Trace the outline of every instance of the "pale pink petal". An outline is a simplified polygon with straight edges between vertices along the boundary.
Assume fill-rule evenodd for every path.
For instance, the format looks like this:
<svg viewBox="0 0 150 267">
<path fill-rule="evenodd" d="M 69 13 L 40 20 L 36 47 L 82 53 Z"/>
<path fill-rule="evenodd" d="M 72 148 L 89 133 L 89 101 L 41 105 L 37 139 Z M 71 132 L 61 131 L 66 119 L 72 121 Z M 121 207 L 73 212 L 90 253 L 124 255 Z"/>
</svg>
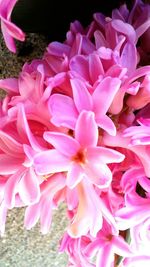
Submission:
<svg viewBox="0 0 150 267">
<path fill-rule="evenodd" d="M 68 135 L 62 133 L 54 132 L 45 132 L 44 135 L 44 139 L 51 144 L 61 153 L 65 156 L 67 157 L 71 157 L 75 155 L 80 148 L 80 146 L 78 142 L 73 138 Z"/>
<path fill-rule="evenodd" d="M 4 201 L 0 204 L 0 236 L 2 237 L 4 235 L 5 231 L 5 227 L 7 214 L 8 208 L 5 206 Z"/>
<path fill-rule="evenodd" d="M 28 231 L 29 230 L 38 222 L 38 221 L 40 217 L 40 207 L 39 203 L 32 205 L 27 207 L 25 213 L 24 225 Z"/>
<path fill-rule="evenodd" d="M 111 241 L 113 245 L 114 252 L 118 255 L 125 257 L 128 257 L 133 256 L 133 252 L 131 248 L 127 242 L 120 236 L 113 236 L 112 241 Z"/>
<path fill-rule="evenodd" d="M 85 148 L 95 146 L 97 145 L 98 137 L 98 130 L 94 117 L 94 113 L 89 111 L 82 111 L 80 114 L 76 124 L 75 132 L 75 136 L 76 140 L 80 143 L 81 147 Z"/>
<path fill-rule="evenodd" d="M 114 98 L 120 87 L 121 81 L 117 78 L 115 78 L 107 77 L 103 79 L 96 88 L 93 94 L 94 111 L 96 115 L 96 116 L 100 117 L 105 114 L 108 110 Z"/>
<path fill-rule="evenodd" d="M 124 266 L 131 267 L 135 266 L 138 267 L 144 266 L 148 267 L 150 262 L 150 256 L 148 255 L 140 255 L 138 256 L 138 255 L 136 256 L 131 258 L 127 258 L 123 261 L 124 265 Z M 148 266 L 147 264 L 148 262 Z"/>
<path fill-rule="evenodd" d="M 92 148 L 88 148 L 87 153 L 87 158 L 91 161 L 96 163 L 100 162 L 105 164 L 105 163 L 109 164 L 107 163 L 113 163 L 122 162 L 124 160 L 125 156 L 119 152 L 115 150 L 104 147 L 98 147 L 100 146 Z"/>
<path fill-rule="evenodd" d="M 148 206 L 149 208 L 149 202 L 148 204 L 132 207 L 126 207 L 122 208 L 116 212 L 116 219 L 118 227 L 121 230 L 127 230 L 127 229 L 136 225 L 143 222 L 145 219 L 149 217 Z"/>
<path fill-rule="evenodd" d="M 96 267 L 103 267 L 101 266 L 109 267 L 113 266 L 114 260 L 114 255 L 113 250 L 111 245 L 105 245 L 103 249 L 99 249 L 101 250 L 99 251 L 96 259 Z"/>
<path fill-rule="evenodd" d="M 50 198 L 45 198 L 44 201 L 41 202 L 41 209 L 40 218 L 41 230 L 42 234 L 47 234 L 50 228 L 52 219 L 52 200 L 48 199 Z"/>
<path fill-rule="evenodd" d="M 10 176 L 7 182 L 5 187 L 4 198 L 4 202 L 7 207 L 11 209 L 12 208 L 15 206 L 15 196 L 17 192 L 18 194 L 18 182 L 19 182 L 21 178 L 24 173 L 25 169 L 24 168 L 20 168 L 14 175 Z"/>
<path fill-rule="evenodd" d="M 83 110 L 92 110 L 93 108 L 92 98 L 86 87 L 84 82 L 78 79 L 72 79 L 71 82 L 72 89 L 73 93 L 74 101 L 77 109 L 79 113 Z"/>
<path fill-rule="evenodd" d="M 72 189 L 83 179 L 84 175 L 84 171 L 82 167 L 79 164 L 73 163 L 71 164 L 70 165 L 67 175 L 66 185 L 70 188 Z"/>
<path fill-rule="evenodd" d="M 19 183 L 18 184 L 18 188 L 19 194 L 22 200 L 25 205 L 30 205 L 35 203 L 39 200 L 40 196 L 40 190 L 39 186 L 38 179 L 32 167 L 31 167 L 29 168 L 28 168 L 22 177 Z"/>
<path fill-rule="evenodd" d="M 53 173 L 68 171 L 70 160 L 66 157 L 61 154 L 54 149 L 50 149 L 52 150 L 44 151 L 42 152 L 37 154 L 34 159 L 34 163 L 35 169 L 37 174 L 41 175 L 45 175 Z"/>
<path fill-rule="evenodd" d="M 75 128 L 75 124 L 78 116 L 78 112 L 77 111 L 74 103 L 72 98 L 64 95 L 58 94 L 53 94 L 50 98 L 48 102 L 50 113 L 52 115 L 51 122 L 55 125 L 59 127 L 59 126 L 63 126 L 68 128 L 73 129 Z"/>
<path fill-rule="evenodd" d="M 72 223 L 68 228 L 68 232 L 71 237 L 76 238 L 86 234 L 90 229 L 90 234 L 95 237 L 98 231 L 101 229 L 102 225 L 102 216 L 100 207 L 99 198 L 94 189 L 92 185 L 87 181 L 84 181 L 79 184 L 78 184 L 79 204 L 77 209 L 77 213 L 76 213 Z"/>
<path fill-rule="evenodd" d="M 115 136 L 116 134 L 116 128 L 113 122 L 107 115 L 104 115 L 101 117 L 96 116 L 96 121 L 98 126 L 107 132 L 111 135 Z"/>
<path fill-rule="evenodd" d="M 108 188 L 111 182 L 112 178 L 112 174 L 110 170 L 107 165 L 99 163 L 100 164 L 94 164 L 93 162 L 89 162 L 86 166 L 84 172 L 85 170 L 85 173 L 90 182 L 97 186 L 99 188 Z"/>
</svg>

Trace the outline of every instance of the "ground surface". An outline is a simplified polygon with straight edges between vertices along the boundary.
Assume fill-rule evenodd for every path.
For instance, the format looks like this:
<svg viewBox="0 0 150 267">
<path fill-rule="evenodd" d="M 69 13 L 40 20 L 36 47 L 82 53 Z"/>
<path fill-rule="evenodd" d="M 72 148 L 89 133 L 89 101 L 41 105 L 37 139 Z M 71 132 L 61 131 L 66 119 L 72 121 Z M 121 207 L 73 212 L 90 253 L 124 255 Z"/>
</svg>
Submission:
<svg viewBox="0 0 150 267">
<path fill-rule="evenodd" d="M 58 249 L 58 242 L 63 233 L 66 226 L 66 222 L 64 214 L 64 208 L 60 208 L 59 210 L 55 212 L 51 230 L 49 234 L 43 236 L 39 230 L 39 225 L 30 231 L 25 230 L 23 226 L 24 212 L 24 208 L 20 209 L 15 209 L 9 212 L 8 215 L 6 227 L 6 232 L 4 237 L 0 239 L 0 267 L 66 267 L 66 256 L 58 254 L 57 247 Z M 37 58 L 41 57 L 45 48 L 47 44 L 46 40 L 43 37 L 36 34 L 30 34 L 27 38 L 26 43 L 19 45 L 18 55 L 14 55 L 7 50 L 5 46 L 1 37 L 0 38 L 0 78 L 11 77 L 17 77 L 22 65 L 27 61 Z M 0 91 L 0 96 L 2 96 L 4 92 Z"/>
</svg>

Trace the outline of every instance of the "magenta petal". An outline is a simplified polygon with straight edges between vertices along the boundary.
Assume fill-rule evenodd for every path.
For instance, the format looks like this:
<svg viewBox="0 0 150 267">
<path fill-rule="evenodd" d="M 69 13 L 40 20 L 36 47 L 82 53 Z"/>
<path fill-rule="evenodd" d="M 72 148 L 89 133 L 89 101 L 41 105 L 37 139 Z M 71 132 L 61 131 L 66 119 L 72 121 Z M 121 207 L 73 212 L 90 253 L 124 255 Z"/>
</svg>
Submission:
<svg viewBox="0 0 150 267">
<path fill-rule="evenodd" d="M 97 145 L 98 137 L 98 130 L 94 117 L 94 113 L 92 112 L 82 111 L 84 112 L 81 112 L 77 121 L 75 131 L 75 136 L 76 140 L 80 143 L 80 145 L 84 148 L 95 146 Z"/>
<path fill-rule="evenodd" d="M 25 110 L 23 104 L 20 104 L 19 107 L 17 122 L 17 127 L 19 132 L 22 137 L 23 139 L 24 137 L 25 142 L 28 142 L 28 139 L 33 149 L 38 152 L 44 149 L 42 148 L 44 147 L 40 146 L 40 145 L 33 134 L 32 133 L 29 127 L 25 112 Z"/>
<path fill-rule="evenodd" d="M 53 94 L 50 98 L 48 102 L 50 112 L 52 116 L 51 121 L 54 125 L 59 126 L 63 126 L 68 128 L 73 129 L 75 128 L 75 124 L 78 116 L 78 112 L 77 111 L 74 103 L 72 98 L 64 95 L 58 94 Z"/>
<path fill-rule="evenodd" d="M 73 93 L 74 101 L 77 109 L 79 113 L 83 110 L 92 110 L 93 108 L 92 98 L 86 87 L 84 82 L 78 79 L 72 79 L 71 82 Z"/>
<path fill-rule="evenodd" d="M 34 163 L 35 169 L 37 174 L 41 175 L 45 175 L 53 173 L 68 171 L 70 160 L 58 152 L 54 149 L 50 149 L 52 150 L 45 151 L 37 154 L 34 159 Z"/>
<path fill-rule="evenodd" d="M 2 22 L 4 21 L 1 21 L 1 28 L 5 42 L 7 47 L 10 51 L 14 53 L 16 52 L 16 48 L 14 40 L 12 36 L 8 33 L 6 25 Z"/>
<path fill-rule="evenodd" d="M 44 139 L 51 144 L 61 153 L 65 156 L 67 157 L 71 157 L 75 155 L 80 148 L 80 146 L 78 142 L 73 138 L 68 135 L 62 133 L 54 132 L 45 132 L 44 135 Z"/>
<path fill-rule="evenodd" d="M 7 78 L 5 79 L 0 79 L 0 88 L 4 90 L 8 93 L 10 94 L 10 93 L 12 94 L 17 93 L 19 92 L 18 83 L 18 79 L 14 78 Z"/>
<path fill-rule="evenodd" d="M 40 190 L 38 182 L 38 179 L 32 167 L 28 169 L 27 169 L 23 176 L 22 177 L 18 185 L 18 188 L 19 194 L 24 204 L 29 205 L 36 203 L 39 200 L 40 196 Z"/>
<path fill-rule="evenodd" d="M 3 24 L 5 24 L 5 28 L 6 28 L 9 35 L 18 40 L 23 41 L 25 40 L 25 35 L 20 28 L 18 28 L 15 24 L 10 21 L 5 19 L 6 18 L 1 19 L 3 20 Z"/>
</svg>

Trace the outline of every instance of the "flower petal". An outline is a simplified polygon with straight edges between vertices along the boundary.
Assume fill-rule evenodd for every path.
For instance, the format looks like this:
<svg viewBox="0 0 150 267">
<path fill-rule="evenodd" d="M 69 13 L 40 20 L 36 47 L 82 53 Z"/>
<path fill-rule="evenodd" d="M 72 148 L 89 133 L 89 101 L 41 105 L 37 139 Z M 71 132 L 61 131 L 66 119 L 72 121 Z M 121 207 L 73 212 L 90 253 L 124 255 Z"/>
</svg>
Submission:
<svg viewBox="0 0 150 267">
<path fill-rule="evenodd" d="M 93 108 L 92 98 L 86 87 L 84 82 L 78 79 L 72 79 L 71 82 L 72 89 L 73 93 L 74 101 L 77 109 L 79 113 L 83 110 L 92 110 Z"/>
<path fill-rule="evenodd" d="M 76 124 L 75 132 L 75 136 L 76 140 L 80 143 L 80 145 L 84 148 L 95 146 L 97 145 L 98 137 L 98 130 L 94 117 L 94 113 L 89 111 L 82 111 L 80 114 Z"/>
<path fill-rule="evenodd" d="M 22 164 L 22 159 L 17 158 L 9 156 L 10 155 L 4 154 L 0 154 L 0 175 L 10 175 L 16 173 Z"/>
<path fill-rule="evenodd" d="M 96 121 L 99 127 L 106 131 L 107 132 L 111 135 L 115 136 L 116 134 L 116 128 L 113 122 L 107 115 L 103 115 L 102 117 L 96 117 Z"/>
<path fill-rule="evenodd" d="M 114 98 L 120 87 L 121 83 L 121 81 L 117 78 L 115 78 L 107 77 L 103 79 L 96 88 L 93 94 L 94 111 L 96 115 L 96 116 L 100 117 L 106 113 L 110 107 L 111 104 Z"/>
<path fill-rule="evenodd" d="M 82 179 L 84 175 L 84 173 L 83 169 L 79 164 L 73 163 L 70 166 L 69 171 L 68 169 L 66 184 L 69 188 L 73 189 Z"/>
<path fill-rule="evenodd" d="M 112 178 L 112 174 L 110 170 L 107 165 L 103 164 L 93 164 L 93 162 L 89 163 L 88 163 L 85 168 L 85 173 L 90 182 L 91 182 L 95 185 L 100 188 L 108 188 L 111 182 Z"/>
<path fill-rule="evenodd" d="M 90 161 L 94 163 L 94 162 L 98 164 L 99 162 L 103 163 L 102 162 L 106 164 L 107 163 L 113 163 L 122 162 L 124 160 L 125 156 L 119 152 L 115 150 L 104 147 L 102 147 L 98 146 L 98 147 L 91 148 L 93 147 L 88 148 L 87 153 L 87 157 Z"/>
<path fill-rule="evenodd" d="M 15 196 L 17 192 L 18 194 L 18 182 L 19 182 L 21 178 L 24 173 L 25 169 L 24 168 L 20 168 L 14 175 L 10 176 L 7 182 L 5 187 L 4 198 L 4 202 L 7 207 L 11 209 L 12 208 L 15 206 Z"/>
<path fill-rule="evenodd" d="M 114 252 L 118 255 L 125 257 L 128 257 L 133 256 L 133 253 L 131 248 L 127 242 L 120 236 L 113 236 L 112 241 L 113 246 L 114 248 Z"/>
<path fill-rule="evenodd" d="M 35 203 L 39 200 L 40 196 L 40 190 L 38 182 L 38 179 L 32 167 L 28 168 L 22 177 L 18 185 L 18 188 L 19 194 L 21 198 L 25 205 L 30 205 Z"/>
<path fill-rule="evenodd" d="M 111 245 L 107 245 L 105 246 L 101 249 L 100 250 L 98 253 L 96 261 L 96 267 L 101 267 L 103 266 L 108 267 L 113 266 L 114 259 L 114 255 L 113 250 Z"/>
<path fill-rule="evenodd" d="M 25 213 L 24 226 L 25 226 L 27 230 L 29 230 L 38 222 L 40 215 L 40 207 L 39 203 L 32 205 L 27 207 Z"/>
<path fill-rule="evenodd" d="M 50 150 L 44 151 L 40 153 L 37 154 L 34 159 L 34 163 L 35 169 L 37 174 L 42 175 L 48 175 L 46 174 L 61 172 L 68 171 L 70 160 L 58 152 L 54 149 L 52 149 Z"/>
<path fill-rule="evenodd" d="M 73 138 L 68 135 L 62 133 L 54 132 L 45 132 L 44 135 L 44 139 L 54 146 L 57 150 L 65 156 L 67 157 L 71 157 L 76 154 L 80 147 L 79 143 Z"/>
<path fill-rule="evenodd" d="M 52 116 L 51 121 L 53 124 L 59 127 L 59 126 L 63 126 L 68 128 L 73 129 L 75 128 L 75 124 L 78 116 L 78 112 L 77 111 L 74 103 L 72 98 L 64 95 L 58 94 L 53 94 L 50 98 L 48 102 L 49 109 Z"/>
</svg>

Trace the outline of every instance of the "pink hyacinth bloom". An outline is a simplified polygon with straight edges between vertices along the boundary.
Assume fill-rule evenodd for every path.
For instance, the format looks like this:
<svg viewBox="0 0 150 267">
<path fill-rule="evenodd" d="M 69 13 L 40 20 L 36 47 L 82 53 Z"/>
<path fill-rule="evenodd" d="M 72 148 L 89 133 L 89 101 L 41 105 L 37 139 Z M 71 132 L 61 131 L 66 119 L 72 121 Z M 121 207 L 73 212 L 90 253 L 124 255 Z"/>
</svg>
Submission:
<svg viewBox="0 0 150 267">
<path fill-rule="evenodd" d="M 149 146 L 143 145 L 138 145 L 132 146 L 130 143 L 131 138 L 129 137 L 124 137 L 124 135 L 123 131 L 118 131 L 116 136 L 115 137 L 105 134 L 103 138 L 103 142 L 106 146 L 115 147 L 119 147 L 128 149 L 132 151 L 137 157 L 140 161 L 139 165 L 144 167 L 144 169 L 146 176 L 150 177 L 150 167 L 149 163 L 150 157 L 149 150 Z"/>
<path fill-rule="evenodd" d="M 14 38 L 21 41 L 24 41 L 25 37 L 25 35 L 22 31 L 22 30 L 18 28 L 15 24 L 11 22 L 11 14 L 14 7 L 17 1 L 18 0 L 1 0 L 0 3 L 0 14 L 1 24 L 1 28 L 5 42 L 7 46 L 10 51 L 15 53 L 16 52 L 16 48 L 13 37 Z"/>
<path fill-rule="evenodd" d="M 129 228 L 139 224 L 143 222 L 150 217 L 148 210 L 148 207 L 150 203 L 150 197 L 149 199 L 150 189 L 150 183 L 148 178 L 146 177 L 144 172 L 142 168 L 133 168 L 135 169 L 130 169 L 123 175 L 121 183 L 122 183 L 122 187 L 124 191 L 125 195 L 125 206 L 117 211 L 116 212 L 116 219 L 118 222 L 118 226 L 120 230 L 125 230 Z M 141 197 L 136 191 L 137 186 L 137 182 L 143 189 L 143 192 L 145 192 L 145 197 Z M 134 181 L 133 179 L 134 176 Z"/>
<path fill-rule="evenodd" d="M 54 132 L 44 132 L 44 139 L 46 140 L 56 148 L 39 153 L 35 156 L 34 163 L 36 171 L 39 175 L 46 175 L 51 173 L 62 172 L 67 172 L 67 177 L 66 184 L 71 188 L 75 187 L 81 180 L 85 177 L 91 182 L 101 188 L 107 188 L 111 182 L 112 176 L 111 172 L 106 163 L 121 162 L 125 157 L 120 153 L 110 149 L 103 147 L 97 146 L 98 138 L 98 129 L 94 117 L 94 113 L 89 111 L 82 111 L 79 116 L 76 124 L 75 131 L 75 139 L 69 136 L 62 133 Z"/>
<path fill-rule="evenodd" d="M 76 238 L 85 235 L 90 231 L 90 235 L 96 237 L 97 232 L 102 228 L 103 218 L 109 223 L 112 230 L 112 232 L 116 234 L 118 232 L 114 218 L 109 207 L 104 199 L 98 196 L 98 195 L 95 191 L 93 185 L 88 181 L 84 179 L 83 181 L 79 183 L 77 187 L 78 197 L 79 198 L 78 202 L 79 202 L 76 213 L 75 214 L 70 226 L 68 228 L 68 232 L 71 237 Z"/>
<path fill-rule="evenodd" d="M 115 254 L 125 257 L 131 257 L 134 255 L 133 251 L 129 245 L 123 238 L 122 236 L 112 234 L 108 224 L 104 221 L 102 229 L 100 230 L 95 239 L 93 239 L 91 243 L 89 243 L 85 249 L 85 253 L 88 257 L 92 256 L 92 258 L 95 254 L 96 258 L 96 267 L 106 266 L 105 267 L 115 266 L 115 258 Z"/>
<path fill-rule="evenodd" d="M 4 191 L 4 202 L 6 207 L 11 208 L 15 206 L 16 201 L 16 197 L 18 193 L 22 201 L 25 205 L 29 205 L 37 202 L 40 196 L 40 190 L 39 185 L 41 182 L 40 177 L 36 175 L 33 166 L 33 157 L 36 152 L 40 151 L 45 149 L 43 141 L 39 135 L 37 124 L 31 122 L 31 125 L 37 134 L 35 138 L 29 126 L 24 109 L 23 105 L 20 104 L 17 108 L 18 109 L 17 116 L 16 120 L 10 120 L 0 132 L 0 174 L 6 177 Z"/>
<path fill-rule="evenodd" d="M 64 126 L 69 128 L 74 129 L 78 116 L 82 110 L 93 111 L 95 115 L 95 119 L 98 126 L 107 131 L 109 134 L 114 135 L 116 134 L 116 130 L 115 126 L 110 118 L 106 115 L 113 100 L 120 87 L 121 81 L 117 78 L 106 77 L 99 83 L 92 94 L 90 94 L 83 81 L 79 79 L 72 79 L 71 82 L 73 94 L 73 98 L 59 94 L 54 94 L 50 97 L 49 104 L 50 111 L 52 115 L 52 119 L 51 120 L 55 125 L 60 126 Z M 105 98 L 105 102 L 103 101 Z"/>
</svg>

